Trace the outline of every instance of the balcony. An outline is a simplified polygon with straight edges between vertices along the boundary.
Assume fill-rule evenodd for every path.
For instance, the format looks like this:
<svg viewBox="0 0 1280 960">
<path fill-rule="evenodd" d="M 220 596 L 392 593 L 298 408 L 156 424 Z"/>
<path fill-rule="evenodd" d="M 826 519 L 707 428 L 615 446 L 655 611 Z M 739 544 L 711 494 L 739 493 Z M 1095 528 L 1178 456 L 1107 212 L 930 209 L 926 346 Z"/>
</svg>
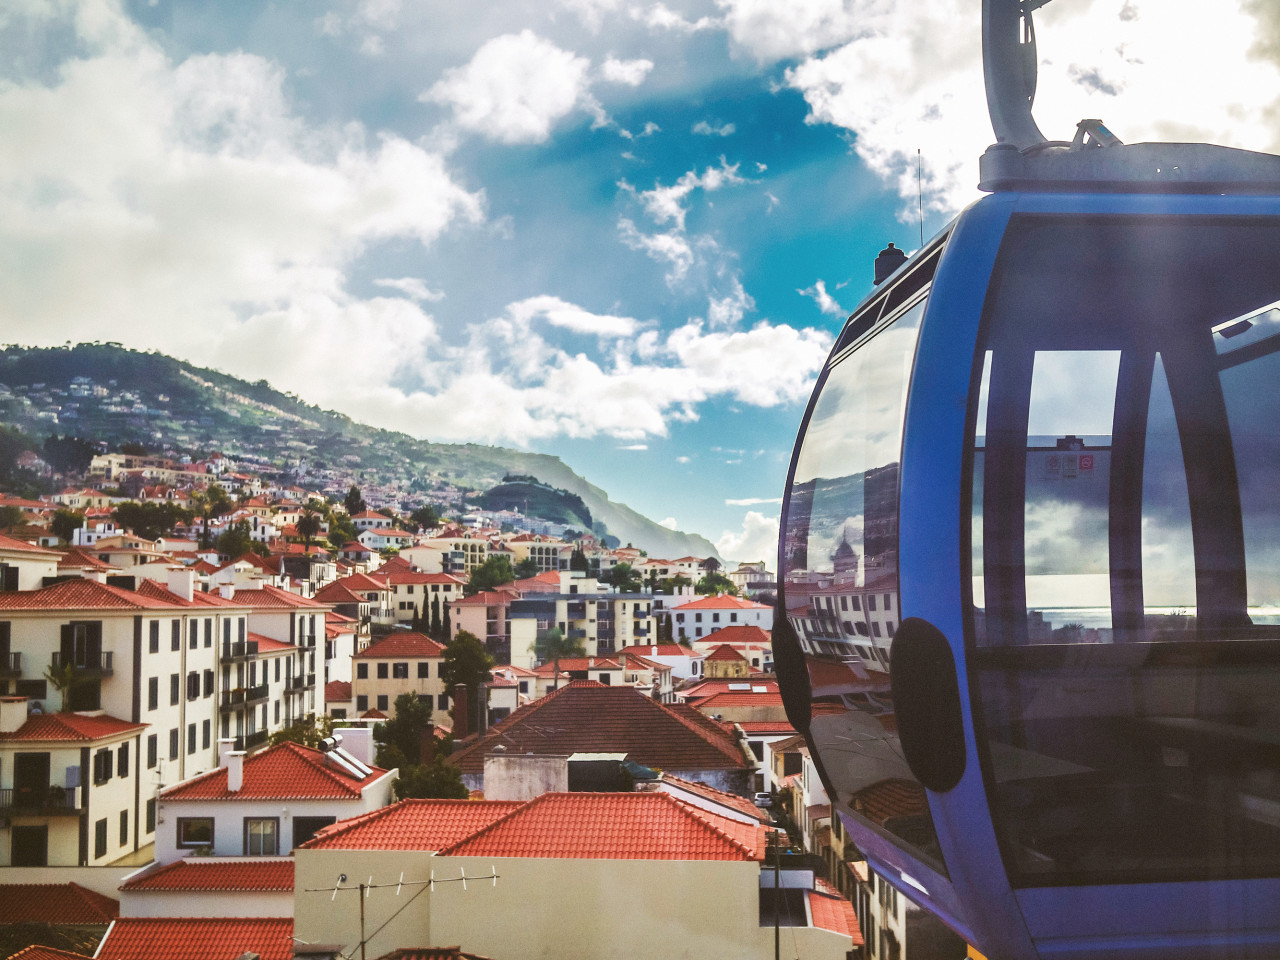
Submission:
<svg viewBox="0 0 1280 960">
<path fill-rule="evenodd" d="M 234 738 L 233 749 L 237 751 L 247 751 L 263 744 L 267 741 L 268 733 L 265 729 Z"/>
<path fill-rule="evenodd" d="M 567 619 L 585 619 L 587 615 L 586 612 L 586 606 L 584 601 L 575 601 L 567 604 L 567 611 L 566 613 Z"/>
<path fill-rule="evenodd" d="M 113 653 L 109 651 L 93 652 L 78 651 L 69 656 L 55 650 L 52 654 L 52 668 L 55 672 L 64 668 L 69 663 L 77 677 L 88 679 L 109 677 L 113 675 Z"/>
<path fill-rule="evenodd" d="M 299 674 L 289 678 L 287 682 L 287 687 L 290 689 L 301 689 L 305 684 L 305 675 Z"/>
<path fill-rule="evenodd" d="M 21 663 L 21 653 L 16 652 L 0 654 L 0 678 L 15 678 L 20 677 L 22 672 Z"/>
<path fill-rule="evenodd" d="M 221 659 L 225 661 L 247 660 L 258 657 L 258 641 L 224 642 L 221 649 Z"/>
<path fill-rule="evenodd" d="M 582 628 L 570 628 L 567 633 L 568 639 L 586 639 L 587 635 L 587 631 Z"/>
<path fill-rule="evenodd" d="M 650 635 L 650 631 L 647 627 L 635 626 L 632 632 L 634 637 L 639 638 L 646 638 Z"/>
<path fill-rule="evenodd" d="M 57 815 L 74 815 L 79 813 L 78 798 L 79 792 L 77 788 L 65 788 L 57 786 L 46 786 L 42 787 L 25 787 L 0 789 L 0 814 L 7 816 L 52 814 Z"/>
<path fill-rule="evenodd" d="M 253 705 L 269 700 L 269 689 L 267 684 L 264 683 L 260 685 L 248 688 L 245 692 L 245 705 Z"/>
<path fill-rule="evenodd" d="M 220 710 L 224 712 L 242 708 L 245 702 L 245 692 L 244 688 L 238 688 L 236 689 L 223 691 L 220 700 Z"/>
</svg>

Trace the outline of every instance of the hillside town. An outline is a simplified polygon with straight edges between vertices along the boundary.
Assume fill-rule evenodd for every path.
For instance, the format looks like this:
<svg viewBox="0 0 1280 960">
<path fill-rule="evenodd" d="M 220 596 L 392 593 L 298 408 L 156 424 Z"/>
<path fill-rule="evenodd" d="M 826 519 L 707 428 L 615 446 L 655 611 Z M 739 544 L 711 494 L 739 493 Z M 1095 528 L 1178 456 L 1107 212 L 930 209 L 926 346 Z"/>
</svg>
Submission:
<svg viewBox="0 0 1280 960">
<path fill-rule="evenodd" d="M 763 561 L 726 566 L 716 557 L 654 558 L 638 545 L 609 546 L 588 531 L 533 532 L 537 518 L 451 516 L 371 508 L 354 485 L 342 494 L 274 485 L 214 459 L 199 466 L 116 452 L 96 456 L 81 483 L 39 499 L 0 496 L 0 929 L 8 956 L 143 960 L 154 957 L 430 957 L 773 956 L 780 937 L 797 959 L 896 956 L 907 939 L 933 935 L 920 912 L 876 876 L 843 834 L 805 743 L 788 721 L 772 665 L 774 575 Z"/>
</svg>

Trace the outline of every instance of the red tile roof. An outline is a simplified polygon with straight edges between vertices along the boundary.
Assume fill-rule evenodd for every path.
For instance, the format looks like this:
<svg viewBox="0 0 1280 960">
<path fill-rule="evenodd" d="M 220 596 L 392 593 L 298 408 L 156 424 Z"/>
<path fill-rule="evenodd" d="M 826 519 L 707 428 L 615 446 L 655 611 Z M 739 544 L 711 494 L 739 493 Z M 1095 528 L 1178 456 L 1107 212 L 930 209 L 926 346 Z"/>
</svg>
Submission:
<svg viewBox="0 0 1280 960">
<path fill-rule="evenodd" d="M 369 646 L 355 654 L 356 658 L 367 659 L 443 657 L 444 646 L 422 634 L 411 632 L 395 632 Z"/>
<path fill-rule="evenodd" d="M 708 661 L 733 661 L 746 662 L 746 658 L 740 653 L 728 644 L 722 643 L 707 654 L 705 659 Z"/>
<path fill-rule="evenodd" d="M 616 655 L 637 655 L 646 657 L 661 656 L 672 657 L 676 656 L 689 657 L 695 657 L 699 655 L 689 648 L 676 644 L 638 645 L 626 646 L 618 651 Z"/>
<path fill-rule="evenodd" d="M 348 681 L 334 680 L 326 684 L 324 692 L 326 704 L 334 702 L 348 701 L 352 699 L 352 684 Z"/>
<path fill-rule="evenodd" d="M 453 607 L 464 606 L 495 606 L 508 605 L 516 598 L 514 590 L 506 590 L 498 589 L 490 591 L 481 591 L 471 596 L 452 601 Z"/>
<path fill-rule="evenodd" d="M 797 733 L 787 721 L 738 721 L 736 725 L 742 728 L 743 732 L 750 734 L 767 735 L 771 734 L 793 736 Z"/>
<path fill-rule="evenodd" d="M 90 716 L 74 713 L 31 714 L 16 731 L 0 734 L 0 741 L 75 742 L 85 742 L 108 738 L 141 730 L 149 725 L 144 723 L 134 723 L 106 715 Z"/>
<path fill-rule="evenodd" d="M 733 691 L 716 693 L 696 700 L 697 709 L 705 711 L 722 708 L 727 708 L 747 706 L 752 707 L 781 707 L 783 703 L 780 693 L 776 691 L 763 692 Z"/>
<path fill-rule="evenodd" d="M 191 857 L 166 864 L 134 877 L 119 888 L 126 891 L 223 891 L 292 892 L 294 888 L 294 860 L 290 857 L 267 860 L 248 860 L 236 858 Z"/>
<path fill-rule="evenodd" d="M 43 945 L 31 945 L 10 956 L 8 960 L 91 960 L 90 955 L 77 953 Z"/>
<path fill-rule="evenodd" d="M 809 903 L 813 926 L 850 937 L 855 947 L 863 946 L 864 940 L 852 903 L 840 895 L 838 890 L 819 877 L 815 882 L 816 890 L 808 892 Z"/>
<path fill-rule="evenodd" d="M 269 799 L 339 799 L 346 800 L 359 798 L 363 789 L 388 772 L 375 766 L 371 775 L 361 780 L 356 780 L 337 766 L 325 760 L 322 752 L 291 742 L 285 742 L 244 759 L 242 788 L 236 792 L 229 791 L 227 785 L 227 769 L 221 767 L 174 786 L 160 793 L 163 801 L 210 800 L 247 801 Z"/>
<path fill-rule="evenodd" d="M 765 854 L 767 832 L 761 824 L 745 824 L 690 807 L 663 793 L 546 793 L 469 837 L 440 851 L 441 856 L 530 857 L 565 859 L 722 860 L 761 860 Z"/>
<path fill-rule="evenodd" d="M 498 726 L 490 728 L 482 738 L 452 753 L 451 759 L 464 773 L 483 774 L 484 756 L 500 743 L 513 753 L 570 754 L 577 752 L 620 752 L 649 767 L 680 771 L 745 769 L 749 766 L 733 731 L 686 707 L 659 703 L 629 687 L 611 687 L 591 681 L 574 681 L 546 696 L 516 710 Z"/>
<path fill-rule="evenodd" d="M 661 783 L 671 785 L 677 789 L 687 791 L 705 799 L 729 808 L 741 814 L 745 814 L 763 823 L 772 823 L 770 814 L 757 807 L 747 798 L 716 789 L 704 783 L 688 780 L 664 772 Z"/>
<path fill-rule="evenodd" d="M 291 644 L 271 638 L 249 630 L 246 635 L 246 640 L 257 642 L 259 654 L 274 653 L 286 650 L 293 651 L 299 649 Z"/>
<path fill-rule="evenodd" d="M 451 574 L 435 573 L 422 573 L 411 570 L 395 569 L 387 572 L 387 578 L 392 585 L 412 584 L 447 584 L 457 586 L 465 586 L 466 579 Z M 374 573 L 381 575 L 388 564 Z"/>
<path fill-rule="evenodd" d="M 430 799 L 408 799 L 372 812 L 345 820 L 323 829 L 298 849 L 395 850 L 437 851 L 456 843 L 523 805 L 521 801 L 485 801 Z"/>
<path fill-rule="evenodd" d="M 230 960 L 252 950 L 263 960 L 293 960 L 293 921 L 291 917 L 273 918 L 153 918 L 129 917 L 116 920 L 95 954 L 97 960 Z"/>
<path fill-rule="evenodd" d="M 771 633 L 756 625 L 735 624 L 724 627 L 711 633 L 697 641 L 704 644 L 711 643 L 727 643 L 735 645 L 744 644 L 763 647 L 771 646 Z"/>
<path fill-rule="evenodd" d="M 384 720 L 389 719 L 388 715 L 375 708 L 365 712 L 360 718 L 363 719 L 373 719 Z"/>
<path fill-rule="evenodd" d="M 24 553 L 43 555 L 49 559 L 57 558 L 60 552 L 38 546 L 0 532 L 0 550 L 13 551 L 20 551 Z M 6 500 L 0 500 L 0 505 L 16 504 L 16 501 Z"/>
<path fill-rule="evenodd" d="M 64 884 L 0 884 L 0 923 L 40 923 L 78 925 L 108 924 L 119 915 L 119 902 L 70 881 Z"/>
<path fill-rule="evenodd" d="M 323 608 L 327 605 L 264 583 L 261 587 L 254 589 L 237 588 L 234 594 L 234 599 L 237 603 L 259 609 L 318 608 Z"/>
<path fill-rule="evenodd" d="M 354 591 L 385 591 L 389 589 L 386 583 L 364 573 L 354 573 L 334 581 L 335 584 L 341 584 Z"/>
<path fill-rule="evenodd" d="M 121 567 L 103 561 L 80 547 L 72 547 L 62 556 L 58 563 L 59 568 L 68 570 L 85 569 L 101 571 L 119 571 Z"/>
<path fill-rule="evenodd" d="M 603 657 L 563 657 L 558 660 L 559 667 L 561 674 L 565 674 L 569 671 L 580 671 L 595 670 L 614 671 L 622 669 L 620 665 L 615 659 Z M 551 676 L 555 671 L 556 661 L 550 661 L 535 668 L 533 672 L 539 676 Z"/>
<path fill-rule="evenodd" d="M 742 599 L 728 594 L 706 596 L 672 608 L 676 612 L 716 609 L 721 610 L 727 609 L 738 610 L 746 609 L 755 610 L 769 609 L 767 605 L 755 601 Z"/>
<path fill-rule="evenodd" d="M 41 589 L 0 593 L 0 609 L 67 610 L 108 610 L 181 609 L 181 605 L 149 598 L 132 591 L 81 578 L 59 582 Z"/>
<path fill-rule="evenodd" d="M 314 599 L 321 602 L 337 604 L 356 604 L 368 602 L 365 598 L 355 593 L 347 586 L 337 581 L 333 581 L 325 586 L 314 595 Z"/>
</svg>

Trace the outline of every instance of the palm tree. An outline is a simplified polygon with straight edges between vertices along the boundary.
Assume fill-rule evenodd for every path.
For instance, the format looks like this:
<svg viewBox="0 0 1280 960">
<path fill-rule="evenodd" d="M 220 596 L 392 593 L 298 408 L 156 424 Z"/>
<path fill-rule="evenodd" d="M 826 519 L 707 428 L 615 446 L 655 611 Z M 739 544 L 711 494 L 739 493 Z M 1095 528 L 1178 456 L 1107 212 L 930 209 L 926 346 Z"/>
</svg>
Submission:
<svg viewBox="0 0 1280 960">
<path fill-rule="evenodd" d="M 544 663 L 549 660 L 553 661 L 553 690 L 558 688 L 558 680 L 560 671 L 559 664 L 561 657 L 582 657 L 585 653 L 585 648 L 581 639 L 568 638 L 558 626 L 545 630 L 539 631 L 535 643 L 535 649 Z"/>
<path fill-rule="evenodd" d="M 44 674 L 45 679 L 59 692 L 61 699 L 60 713 L 72 713 L 71 696 L 74 687 L 80 684 L 81 679 L 76 673 L 74 664 L 69 661 L 65 661 L 56 666 L 51 664 L 46 670 Z"/>
</svg>

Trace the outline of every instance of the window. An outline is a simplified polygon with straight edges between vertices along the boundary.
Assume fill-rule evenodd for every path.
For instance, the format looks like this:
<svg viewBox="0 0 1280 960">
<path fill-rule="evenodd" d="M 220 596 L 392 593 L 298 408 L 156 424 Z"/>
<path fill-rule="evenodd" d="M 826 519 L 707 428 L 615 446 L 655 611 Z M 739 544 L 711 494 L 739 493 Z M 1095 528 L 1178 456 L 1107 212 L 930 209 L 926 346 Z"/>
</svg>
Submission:
<svg viewBox="0 0 1280 960">
<path fill-rule="evenodd" d="M 171 705 L 177 705 L 180 701 L 180 697 L 181 679 L 180 674 L 171 674 L 170 687 L 170 699 Z"/>
<path fill-rule="evenodd" d="M 738 618 L 737 612 L 731 612 L 729 616 L 730 622 L 737 622 Z M 842 597 L 842 602 L 844 599 Z"/>
<path fill-rule="evenodd" d="M 177 728 L 171 728 L 169 738 L 169 760 L 174 761 L 179 760 L 180 750 L 180 730 Z"/>
<path fill-rule="evenodd" d="M 110 748 L 103 748 L 95 752 L 93 759 L 93 776 L 95 785 L 100 785 L 110 781 L 112 772 L 112 757 Z"/>
<path fill-rule="evenodd" d="M 280 701 L 276 700 L 274 704 L 274 723 L 278 724 L 280 723 L 281 705 Z"/>
<path fill-rule="evenodd" d="M 106 817 L 95 822 L 95 851 L 94 855 L 95 859 L 100 858 L 105 856 L 107 851 L 107 837 L 108 825 Z"/>
<path fill-rule="evenodd" d="M 157 766 L 158 759 L 158 734 L 150 734 L 147 739 L 147 756 L 146 765 L 149 770 Z"/>
<path fill-rule="evenodd" d="M 437 696 L 437 709 L 443 711 L 448 709 L 449 705 L 449 699 L 447 694 L 442 693 Z"/>
<path fill-rule="evenodd" d="M 244 855 L 251 856 L 276 855 L 278 851 L 278 818 L 246 818 L 244 822 Z"/>
<path fill-rule="evenodd" d="M 377 709 L 384 712 L 389 708 L 388 695 L 377 695 Z"/>
<path fill-rule="evenodd" d="M 189 634 L 188 645 L 189 649 L 197 649 L 199 644 L 199 620 L 192 620 L 189 629 Z"/>
<path fill-rule="evenodd" d="M 247 633 L 246 618 L 240 617 L 237 621 L 238 638 L 239 642 L 245 642 Z"/>
<path fill-rule="evenodd" d="M 224 644 L 230 644 L 231 640 L 231 623 L 230 619 L 223 620 L 223 640 Z"/>
<path fill-rule="evenodd" d="M 368 709 L 368 695 L 358 695 L 356 698 L 356 709 L 358 713 L 365 713 Z"/>
<path fill-rule="evenodd" d="M 152 677 L 148 679 L 148 710 L 154 710 L 158 709 L 158 677 Z"/>
<path fill-rule="evenodd" d="M 211 722 L 208 718 L 202 721 L 202 748 L 208 750 L 211 745 Z"/>
<path fill-rule="evenodd" d="M 887 593 L 883 595 L 883 608 L 886 612 L 892 609 L 891 604 L 891 594 Z"/>
<path fill-rule="evenodd" d="M 130 758 L 130 746 L 127 742 L 120 745 L 117 752 L 117 776 L 122 778 L 129 776 Z"/>
<path fill-rule="evenodd" d="M 212 846 L 214 841 L 214 821 L 213 817 L 185 818 L 179 817 L 177 821 L 176 834 L 176 846 L 180 848 L 192 848 L 206 846 Z M 148 812 L 149 822 L 153 815 L 150 808 Z"/>
<path fill-rule="evenodd" d="M 128 825 L 128 810 L 121 810 L 119 816 L 119 846 L 126 846 L 128 843 L 128 838 L 129 834 Z"/>
<path fill-rule="evenodd" d="M 376 666 L 377 678 L 382 679 L 386 679 L 388 676 L 388 662 L 379 662 Z"/>
<path fill-rule="evenodd" d="M 720 613 L 716 612 L 712 614 L 712 622 L 716 623 L 720 623 Z"/>
<path fill-rule="evenodd" d="M 867 597 L 867 609 L 869 612 L 873 612 L 877 610 L 877 600 L 875 594 L 869 594 Z"/>
<path fill-rule="evenodd" d="M 356 675 L 358 679 L 368 679 L 368 663 L 359 663 L 356 668 L 357 671 Z"/>
<path fill-rule="evenodd" d="M 207 648 L 211 647 L 213 634 L 213 622 L 212 618 L 206 618 L 204 621 L 204 646 Z"/>
<path fill-rule="evenodd" d="M 409 664 L 406 662 L 397 662 L 392 664 L 392 677 L 398 679 L 407 679 L 409 676 Z"/>
<path fill-rule="evenodd" d="M 149 834 L 154 833 L 156 824 L 157 801 L 153 798 L 148 800 L 146 804 L 146 832 Z"/>
<path fill-rule="evenodd" d="M 702 613 L 695 613 L 695 623 L 702 623 Z"/>
<path fill-rule="evenodd" d="M 430 663 L 427 661 L 420 661 L 417 665 L 417 678 L 422 679 L 430 678 Z"/>
<path fill-rule="evenodd" d="M 181 621 L 176 619 L 171 621 L 171 651 L 179 651 L 181 648 Z"/>
<path fill-rule="evenodd" d="M 154 654 L 159 652 L 159 648 L 160 626 L 159 621 L 149 621 L 149 652 Z"/>
<path fill-rule="evenodd" d="M 274 673 L 274 680 L 278 683 L 281 679 L 281 658 L 277 657 L 275 660 Z"/>
<path fill-rule="evenodd" d="M 193 722 L 188 724 L 187 733 L 187 755 L 194 754 L 197 748 L 197 725 Z"/>
<path fill-rule="evenodd" d="M 191 671 L 187 677 L 187 700 L 194 700 L 199 698 L 201 691 L 201 679 L 198 671 Z"/>
<path fill-rule="evenodd" d="M 215 672 L 211 669 L 205 669 L 203 675 L 203 695 L 206 699 L 214 694 L 215 684 Z"/>
</svg>

